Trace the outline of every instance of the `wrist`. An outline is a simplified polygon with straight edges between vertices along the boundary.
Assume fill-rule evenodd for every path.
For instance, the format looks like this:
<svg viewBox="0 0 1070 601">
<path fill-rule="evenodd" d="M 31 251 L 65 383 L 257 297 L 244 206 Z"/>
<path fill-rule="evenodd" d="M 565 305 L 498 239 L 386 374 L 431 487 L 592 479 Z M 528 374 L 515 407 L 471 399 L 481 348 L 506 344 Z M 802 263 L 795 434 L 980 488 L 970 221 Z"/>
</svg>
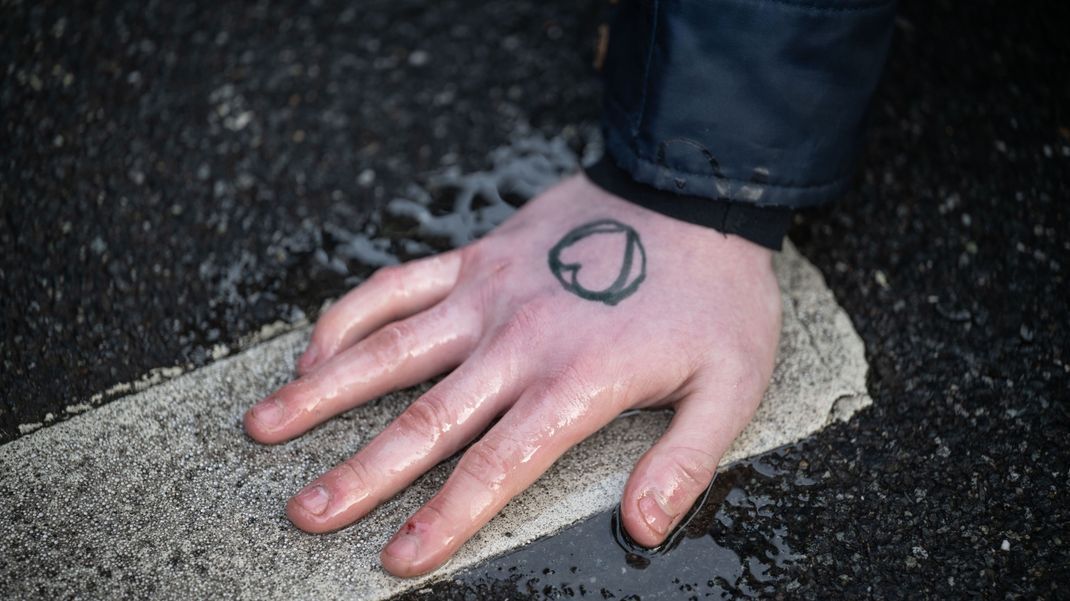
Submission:
<svg viewBox="0 0 1070 601">
<path fill-rule="evenodd" d="M 771 250 L 780 250 L 784 236 L 792 223 L 793 210 L 782 207 L 763 207 L 749 203 L 679 194 L 659 189 L 636 181 L 606 154 L 595 164 L 585 169 L 585 175 L 592 184 L 622 199 L 671 218 L 709 228 L 734 237 L 738 237 Z"/>
</svg>

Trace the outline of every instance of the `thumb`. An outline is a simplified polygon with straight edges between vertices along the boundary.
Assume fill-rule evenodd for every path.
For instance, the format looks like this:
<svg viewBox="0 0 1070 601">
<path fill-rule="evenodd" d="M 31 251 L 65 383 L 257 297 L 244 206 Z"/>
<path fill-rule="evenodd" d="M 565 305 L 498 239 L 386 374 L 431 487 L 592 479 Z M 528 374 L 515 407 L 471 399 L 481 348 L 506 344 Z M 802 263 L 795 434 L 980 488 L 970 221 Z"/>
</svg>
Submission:
<svg viewBox="0 0 1070 601">
<path fill-rule="evenodd" d="M 692 396 L 681 401 L 667 430 L 637 463 L 624 490 L 621 506 L 622 521 L 629 535 L 642 546 L 653 547 L 662 543 L 712 481 L 720 459 L 753 414 L 757 401 L 723 398 L 717 399 Z"/>
</svg>

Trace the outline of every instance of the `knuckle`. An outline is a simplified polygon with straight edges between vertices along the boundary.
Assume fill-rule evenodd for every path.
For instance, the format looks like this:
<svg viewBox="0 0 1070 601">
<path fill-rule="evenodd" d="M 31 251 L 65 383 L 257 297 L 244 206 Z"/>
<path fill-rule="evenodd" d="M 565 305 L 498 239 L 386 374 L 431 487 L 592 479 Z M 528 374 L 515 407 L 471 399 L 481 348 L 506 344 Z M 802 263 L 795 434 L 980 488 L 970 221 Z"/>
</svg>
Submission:
<svg viewBox="0 0 1070 601">
<path fill-rule="evenodd" d="M 541 336 L 545 332 L 544 325 L 549 313 L 549 300 L 544 298 L 527 300 L 514 309 L 509 317 L 498 327 L 494 337 L 496 348 L 501 351 L 510 352 L 535 346 Z"/>
<path fill-rule="evenodd" d="M 500 448 L 485 438 L 472 446 L 464 455 L 456 467 L 458 471 L 488 490 L 493 491 L 500 489 L 505 476 L 509 471 L 509 461 L 502 453 Z"/>
<path fill-rule="evenodd" d="M 365 343 L 365 349 L 373 355 L 378 363 L 387 364 L 396 361 L 403 353 L 404 346 L 411 333 L 409 325 L 404 322 L 399 322 L 385 326 L 371 336 Z"/>
<path fill-rule="evenodd" d="M 361 459 L 359 455 L 355 455 L 343 461 L 340 468 L 348 473 L 352 481 L 349 487 L 355 490 L 373 490 L 374 485 L 377 480 L 377 474 L 366 462 Z"/>
<path fill-rule="evenodd" d="M 676 481 L 680 482 L 690 491 L 701 490 L 708 486 L 715 474 L 717 459 L 707 452 L 688 447 L 674 447 L 667 450 L 668 464 L 666 468 Z"/>
<path fill-rule="evenodd" d="M 429 392 L 416 400 L 398 417 L 398 427 L 405 432 L 435 438 L 439 434 L 448 430 L 452 422 L 452 415 L 443 399 L 439 396 Z"/>
<path fill-rule="evenodd" d="M 576 428 L 583 429 L 591 423 L 586 418 L 612 407 L 609 403 L 594 402 L 596 397 L 610 392 L 608 388 L 593 388 L 590 376 L 585 375 L 585 369 L 570 364 L 551 370 L 548 376 L 533 385 L 533 398 L 536 406 L 549 411 L 558 416 L 567 417 L 562 423 L 567 423 L 570 431 Z"/>
<path fill-rule="evenodd" d="M 546 395 L 559 402 L 566 403 L 576 403 L 590 396 L 592 389 L 590 385 L 590 379 L 582 365 L 578 365 L 574 362 L 561 367 L 555 370 L 545 386 Z"/>
</svg>

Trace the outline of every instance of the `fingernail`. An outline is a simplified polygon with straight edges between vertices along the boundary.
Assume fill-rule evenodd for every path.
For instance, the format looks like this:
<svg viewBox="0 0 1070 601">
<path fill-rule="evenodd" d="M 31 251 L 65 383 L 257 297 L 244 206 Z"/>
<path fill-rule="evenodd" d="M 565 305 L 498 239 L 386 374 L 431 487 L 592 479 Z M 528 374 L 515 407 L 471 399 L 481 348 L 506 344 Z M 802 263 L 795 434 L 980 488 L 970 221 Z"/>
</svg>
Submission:
<svg viewBox="0 0 1070 601">
<path fill-rule="evenodd" d="M 419 550 L 419 543 L 417 536 L 409 534 L 402 534 L 392 542 L 384 549 L 384 553 L 393 557 L 399 560 L 410 564 L 415 561 Z"/>
<path fill-rule="evenodd" d="M 640 497 L 638 504 L 640 512 L 649 528 L 660 536 L 664 536 L 667 532 L 672 523 L 673 517 L 668 514 L 657 501 L 652 493 L 647 493 Z"/>
<path fill-rule="evenodd" d="M 305 371 L 309 370 L 315 364 L 319 354 L 318 347 L 314 344 L 310 344 L 304 353 L 300 358 L 298 362 L 298 366 L 300 370 Z"/>
<path fill-rule="evenodd" d="M 280 425 L 284 416 L 284 410 L 280 400 L 276 398 L 270 398 L 259 403 L 252 408 L 252 414 L 254 419 L 262 426 L 268 429 L 274 429 Z"/>
<path fill-rule="evenodd" d="M 295 496 L 295 501 L 306 511 L 314 515 L 319 515 L 324 512 L 329 502 L 330 498 L 329 494 L 325 487 L 317 484 L 317 485 L 308 486 Z"/>
</svg>

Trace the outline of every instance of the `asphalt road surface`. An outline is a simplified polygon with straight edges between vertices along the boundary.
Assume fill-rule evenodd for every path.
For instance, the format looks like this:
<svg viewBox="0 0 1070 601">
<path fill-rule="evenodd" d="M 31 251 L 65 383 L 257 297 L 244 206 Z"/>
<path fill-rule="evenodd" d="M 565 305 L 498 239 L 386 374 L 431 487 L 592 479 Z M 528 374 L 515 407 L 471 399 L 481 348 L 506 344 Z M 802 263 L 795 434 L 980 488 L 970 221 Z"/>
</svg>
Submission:
<svg viewBox="0 0 1070 601">
<path fill-rule="evenodd" d="M 389 230 L 404 257 L 405 228 L 382 222 L 382 207 L 429 173 L 449 164 L 473 170 L 525 123 L 551 136 L 597 119 L 599 90 L 590 62 L 599 5 L 592 2 L 393 2 L 127 3 L 4 3 L 0 11 L 0 252 L 0 440 L 9 440 L 109 400 L 93 395 L 162 367 L 201 365 L 271 323 L 313 319 L 322 302 L 341 293 L 369 268 L 337 250 L 346 231 Z M 957 2 L 903 1 L 892 54 L 874 106 L 869 141 L 854 191 L 837 205 L 801 215 L 790 237 L 822 271 L 866 343 L 874 407 L 800 445 L 724 472 L 693 538 L 665 557 L 635 558 L 615 546 L 608 515 L 438 585 L 437 594 L 462 598 L 471 594 L 668 598 L 743 595 L 801 598 L 1067 598 L 1070 584 L 1070 505 L 1067 501 L 1070 368 L 1068 310 L 1070 146 L 1070 11 L 1064 2 Z"/>
</svg>

